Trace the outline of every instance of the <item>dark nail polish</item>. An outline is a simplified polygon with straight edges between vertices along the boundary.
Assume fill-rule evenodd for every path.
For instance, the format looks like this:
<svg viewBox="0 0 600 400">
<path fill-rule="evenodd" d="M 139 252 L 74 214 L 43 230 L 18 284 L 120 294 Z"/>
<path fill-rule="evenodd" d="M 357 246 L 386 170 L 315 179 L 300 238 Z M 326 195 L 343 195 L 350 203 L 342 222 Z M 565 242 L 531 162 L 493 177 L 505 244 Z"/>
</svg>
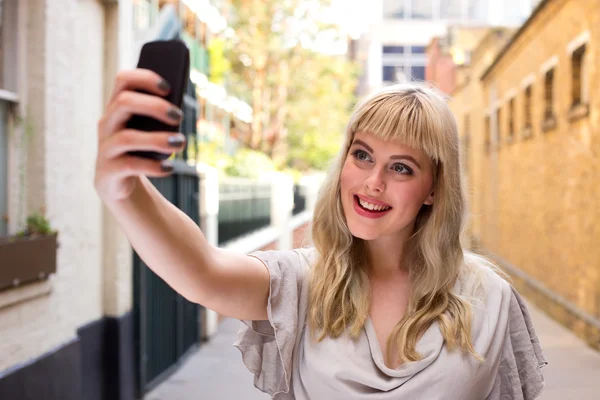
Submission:
<svg viewBox="0 0 600 400">
<path fill-rule="evenodd" d="M 172 119 L 176 121 L 180 121 L 181 120 L 183 116 L 183 112 L 179 109 L 175 107 L 171 107 L 167 112 L 167 116 Z"/>
<path fill-rule="evenodd" d="M 162 79 L 158 82 L 158 88 L 164 91 L 168 91 L 171 89 L 171 85 L 166 80 Z"/>
<path fill-rule="evenodd" d="M 171 161 L 166 160 L 161 162 L 161 170 L 164 172 L 172 172 L 174 168 L 174 167 Z"/>
<path fill-rule="evenodd" d="M 177 135 L 170 136 L 168 139 L 168 145 L 174 147 L 178 147 L 182 145 L 185 141 L 185 136 L 181 134 L 177 134 Z"/>
</svg>

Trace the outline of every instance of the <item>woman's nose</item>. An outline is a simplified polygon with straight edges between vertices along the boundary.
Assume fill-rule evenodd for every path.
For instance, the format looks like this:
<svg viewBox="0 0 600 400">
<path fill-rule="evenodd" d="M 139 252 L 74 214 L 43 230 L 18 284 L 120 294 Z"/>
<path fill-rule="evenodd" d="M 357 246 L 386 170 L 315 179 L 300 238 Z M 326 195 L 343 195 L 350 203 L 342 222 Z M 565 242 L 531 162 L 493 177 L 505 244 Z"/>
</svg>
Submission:
<svg viewBox="0 0 600 400">
<path fill-rule="evenodd" d="M 385 189 L 385 185 L 384 172 L 378 168 L 374 168 L 370 171 L 369 175 L 365 181 L 365 185 L 368 190 L 373 192 L 382 193 Z"/>
</svg>

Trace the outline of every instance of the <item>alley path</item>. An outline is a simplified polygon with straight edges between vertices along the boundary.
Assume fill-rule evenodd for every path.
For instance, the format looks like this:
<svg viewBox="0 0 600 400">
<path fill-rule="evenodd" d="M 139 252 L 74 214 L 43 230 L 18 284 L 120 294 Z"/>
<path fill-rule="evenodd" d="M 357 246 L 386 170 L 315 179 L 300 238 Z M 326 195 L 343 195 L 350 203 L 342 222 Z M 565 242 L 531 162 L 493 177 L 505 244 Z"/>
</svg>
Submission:
<svg viewBox="0 0 600 400">
<path fill-rule="evenodd" d="M 266 400 L 270 398 L 253 387 L 251 374 L 243 364 L 239 350 L 232 346 L 239 326 L 239 321 L 228 319 L 221 324 L 219 333 L 195 354 L 191 356 L 180 370 L 146 396 L 146 400 Z M 600 354 L 589 348 L 579 339 L 535 308 L 529 305 L 534 324 L 549 364 L 544 369 L 546 388 L 538 400 L 596 400 L 600 391 Z"/>
</svg>

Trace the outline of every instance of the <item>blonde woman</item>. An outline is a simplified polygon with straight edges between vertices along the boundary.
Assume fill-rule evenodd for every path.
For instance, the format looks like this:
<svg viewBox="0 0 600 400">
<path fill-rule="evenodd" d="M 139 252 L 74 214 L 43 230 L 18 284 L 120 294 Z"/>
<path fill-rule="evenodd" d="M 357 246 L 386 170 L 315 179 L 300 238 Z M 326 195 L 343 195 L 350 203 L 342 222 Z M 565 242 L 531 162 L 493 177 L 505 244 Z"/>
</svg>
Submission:
<svg viewBox="0 0 600 400">
<path fill-rule="evenodd" d="M 125 131 L 124 123 L 132 114 L 141 113 L 178 124 L 170 105 L 157 97 L 133 92 L 135 88 L 162 95 L 167 88 L 152 71 L 133 70 L 118 75 L 114 96 L 99 124 L 99 148 L 95 185 L 97 192 L 124 229 L 134 248 L 154 271 L 189 300 L 243 321 L 236 345 L 241 351 L 243 360 L 254 376 L 255 386 L 276 399 L 318 400 L 325 399 L 424 399 L 431 400 L 536 399 L 545 383 L 540 368 L 546 364 L 523 300 L 490 262 L 464 249 L 460 239 L 465 217 L 465 191 L 461 177 L 459 141 L 454 118 L 441 94 L 421 83 L 389 86 L 358 103 L 350 119 L 341 149 L 321 190 L 312 224 L 313 247 L 284 251 L 256 252 L 247 257 L 209 246 L 198 227 L 160 195 L 145 176 L 163 176 L 169 173 L 169 163 L 132 158 L 125 153 L 131 149 L 170 152 L 184 145 L 182 136 Z"/>
</svg>

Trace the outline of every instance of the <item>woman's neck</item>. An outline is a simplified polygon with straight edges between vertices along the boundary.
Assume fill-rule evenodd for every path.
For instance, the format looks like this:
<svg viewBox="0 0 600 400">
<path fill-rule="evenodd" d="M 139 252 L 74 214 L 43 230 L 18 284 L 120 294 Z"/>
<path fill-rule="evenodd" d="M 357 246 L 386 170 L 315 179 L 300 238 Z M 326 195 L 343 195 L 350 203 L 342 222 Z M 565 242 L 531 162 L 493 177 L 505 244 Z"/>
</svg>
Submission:
<svg viewBox="0 0 600 400">
<path fill-rule="evenodd" d="M 378 238 L 380 239 L 365 242 L 368 254 L 369 274 L 373 279 L 394 279 L 401 276 L 406 276 L 409 268 L 403 263 L 404 247 L 405 241 L 399 241 L 398 238 Z"/>
</svg>

